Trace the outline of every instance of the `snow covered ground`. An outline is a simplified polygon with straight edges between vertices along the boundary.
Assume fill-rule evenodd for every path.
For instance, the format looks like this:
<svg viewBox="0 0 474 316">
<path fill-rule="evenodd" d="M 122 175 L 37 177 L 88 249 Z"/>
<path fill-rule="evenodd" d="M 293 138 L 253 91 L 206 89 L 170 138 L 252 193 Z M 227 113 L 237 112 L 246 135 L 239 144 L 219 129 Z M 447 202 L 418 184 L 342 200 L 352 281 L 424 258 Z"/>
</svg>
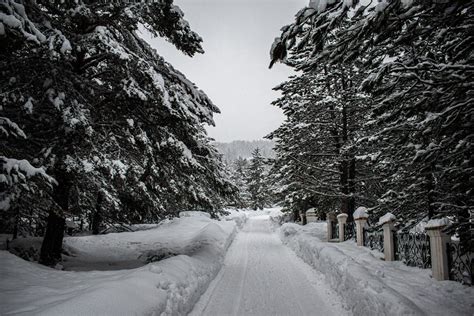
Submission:
<svg viewBox="0 0 474 316">
<path fill-rule="evenodd" d="M 274 315 L 348 315 L 347 311 L 343 309 L 339 296 L 329 289 L 325 284 L 323 275 L 315 271 L 294 254 L 291 250 L 284 246 L 275 232 L 271 220 L 271 212 L 264 212 L 251 213 L 247 224 L 238 235 L 229 249 L 222 269 L 207 291 L 201 298 L 190 315 L 244 315 L 248 316 L 255 315 L 261 316 Z"/>
<path fill-rule="evenodd" d="M 185 314 L 191 310 L 194 304 L 220 270 L 225 253 L 236 232 L 236 221 L 216 221 L 203 216 L 177 218 L 150 229 L 136 232 L 111 234 L 96 236 L 70 237 L 65 239 L 66 248 L 76 257 L 69 257 L 63 265 L 69 270 L 89 270 L 80 272 L 56 270 L 23 260 L 5 251 L 0 251 L 0 315 L 16 314 L 41 315 L 100 315 Z M 241 219 L 244 215 L 230 214 Z"/>
<path fill-rule="evenodd" d="M 325 282 L 343 298 L 346 307 L 351 310 L 354 315 L 474 315 L 474 288 L 465 286 L 453 281 L 437 281 L 431 278 L 431 270 L 409 267 L 400 262 L 385 262 L 380 259 L 383 255 L 364 247 L 358 247 L 352 240 L 341 243 L 326 243 L 326 223 L 313 223 L 303 226 L 288 223 L 283 225 L 279 230 L 281 240 L 292 249 L 307 263 L 325 275 Z"/>
<path fill-rule="evenodd" d="M 430 277 L 430 271 L 406 266 L 399 262 L 385 262 L 380 260 L 381 254 L 363 247 L 357 247 L 354 242 L 326 243 L 326 223 L 311 223 L 305 226 L 286 224 L 280 227 L 281 214 L 277 208 L 261 211 L 232 212 L 218 221 L 198 213 L 183 213 L 182 217 L 155 225 L 139 225 L 139 231 L 95 236 L 65 237 L 65 248 L 71 255 L 66 257 L 61 270 L 51 269 L 19 258 L 5 251 L 0 251 L 0 315 L 184 315 L 190 312 L 194 315 L 418 315 L 474 315 L 474 289 L 451 281 L 437 282 Z M 37 240 L 23 240 L 22 243 L 37 243 Z"/>
</svg>

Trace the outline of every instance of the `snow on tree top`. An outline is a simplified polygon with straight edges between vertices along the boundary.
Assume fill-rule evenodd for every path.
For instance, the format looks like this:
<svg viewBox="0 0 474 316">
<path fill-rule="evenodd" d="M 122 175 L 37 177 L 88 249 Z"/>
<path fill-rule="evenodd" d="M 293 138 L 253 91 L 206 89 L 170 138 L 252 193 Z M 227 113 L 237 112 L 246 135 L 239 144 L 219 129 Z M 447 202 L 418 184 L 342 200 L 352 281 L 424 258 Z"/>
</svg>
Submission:
<svg viewBox="0 0 474 316">
<path fill-rule="evenodd" d="M 27 137 L 25 133 L 16 123 L 5 117 L 0 117 L 0 133 L 5 134 L 3 135 L 7 137 L 10 135 L 15 136 L 13 137 L 18 137 L 26 139 Z"/>
<path fill-rule="evenodd" d="M 310 8 L 317 9 L 319 13 L 325 11 L 326 8 L 328 4 L 331 4 L 335 2 L 335 0 L 310 0 L 309 5 Z"/>
<path fill-rule="evenodd" d="M 29 161 L 25 160 L 26 159 L 20 160 L 14 159 L 1 156 L 0 161 L 2 164 L 2 169 L 6 174 L 7 178 L 14 172 L 20 172 L 24 174 L 28 178 L 38 175 L 42 176 L 50 182 L 52 183 L 56 183 L 55 179 L 50 176 L 46 174 L 46 172 L 42 166 L 38 168 L 31 165 Z M 16 180 L 14 176 L 10 181 L 12 182 Z"/>
</svg>

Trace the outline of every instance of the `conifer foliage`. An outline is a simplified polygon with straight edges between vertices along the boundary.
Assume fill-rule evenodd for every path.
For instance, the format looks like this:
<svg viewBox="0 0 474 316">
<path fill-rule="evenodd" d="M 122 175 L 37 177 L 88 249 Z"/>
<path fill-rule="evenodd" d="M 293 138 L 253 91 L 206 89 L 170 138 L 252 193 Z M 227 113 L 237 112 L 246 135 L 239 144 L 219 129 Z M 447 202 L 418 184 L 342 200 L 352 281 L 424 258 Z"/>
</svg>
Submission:
<svg viewBox="0 0 474 316">
<path fill-rule="evenodd" d="M 302 71 L 301 76 L 281 86 L 285 96 L 275 104 L 283 108 L 288 120 L 272 135 L 277 141 L 277 164 L 281 173 L 286 173 L 283 182 L 299 200 L 312 194 L 319 202 L 326 199 L 331 191 L 331 183 L 320 179 L 325 179 L 324 174 L 317 175 L 325 191 L 304 189 L 314 187 L 300 180 L 304 167 L 310 180 L 316 170 L 343 172 L 329 166 L 319 158 L 314 158 L 328 145 L 319 143 L 326 128 L 340 121 L 337 116 L 330 116 L 341 108 L 337 101 L 344 103 L 353 111 L 348 122 L 348 138 L 341 148 L 341 161 L 355 162 L 355 189 L 349 191 L 349 197 L 356 199 L 356 204 L 370 206 L 375 217 L 389 211 L 407 220 L 418 220 L 422 218 L 448 216 L 452 221 L 451 227 L 462 235 L 469 234 L 473 217 L 473 157 L 472 153 L 473 129 L 472 85 L 473 79 L 473 44 L 471 31 L 474 17 L 474 5 L 472 1 L 420 1 L 387 0 L 368 2 L 315 0 L 297 14 L 295 22 L 283 28 L 280 38 L 276 39 L 271 51 L 272 65 L 279 60 Z M 352 85 L 339 85 L 334 110 L 312 114 L 327 91 L 319 91 L 321 77 L 337 77 L 342 70 Z M 303 145 L 298 137 L 290 134 L 294 127 L 304 128 L 305 124 L 316 124 L 302 133 L 307 135 L 306 142 L 314 144 L 300 158 L 297 154 Z M 346 211 L 341 206 L 335 209 Z"/>
<path fill-rule="evenodd" d="M 248 160 L 241 157 L 239 157 L 232 163 L 231 170 L 231 180 L 238 190 L 235 201 L 235 207 L 243 209 L 249 207 L 249 199 L 250 199 L 248 190 L 247 179 L 249 164 Z"/>
<path fill-rule="evenodd" d="M 268 183 L 268 179 L 266 169 L 266 165 L 265 158 L 261 154 L 259 148 L 256 148 L 252 153 L 252 157 L 250 161 L 248 168 L 246 181 L 249 194 L 249 205 L 253 210 L 262 209 L 268 206 L 270 202 L 269 199 L 270 195 Z"/>
<path fill-rule="evenodd" d="M 203 124 L 213 124 L 213 114 L 219 111 L 207 96 L 164 60 L 139 36 L 138 27 L 142 25 L 152 34 L 164 37 L 189 57 L 203 52 L 200 37 L 191 30 L 180 9 L 169 0 L 136 3 L 99 1 L 23 1 L 5 0 L 0 3 L 0 129 L 1 137 L 0 170 L 2 231 L 20 230 L 41 235 L 48 217 L 41 258 L 42 263 L 53 264 L 60 259 L 65 217 L 78 218 L 96 232 L 106 225 L 118 223 L 150 222 L 177 215 L 180 210 L 197 209 L 216 214 L 235 189 L 227 179 L 219 155 L 207 136 Z"/>
</svg>

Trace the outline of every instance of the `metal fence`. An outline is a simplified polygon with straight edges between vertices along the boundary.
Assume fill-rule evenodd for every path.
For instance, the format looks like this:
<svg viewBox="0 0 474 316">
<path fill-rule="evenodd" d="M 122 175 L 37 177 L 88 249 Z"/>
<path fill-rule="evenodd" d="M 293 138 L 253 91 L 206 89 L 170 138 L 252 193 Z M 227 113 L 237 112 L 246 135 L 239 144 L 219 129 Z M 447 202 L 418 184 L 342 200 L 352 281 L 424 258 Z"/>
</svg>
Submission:
<svg viewBox="0 0 474 316">
<path fill-rule="evenodd" d="M 355 222 L 349 222 L 344 225 L 344 240 L 356 239 L 356 229 Z"/>
<path fill-rule="evenodd" d="M 421 268 L 431 268 L 430 239 L 427 233 L 402 231 L 403 232 L 395 232 L 394 237 L 395 259 L 401 261 L 409 266 L 413 266 Z"/>
<path fill-rule="evenodd" d="M 464 246 L 459 242 L 453 241 L 447 244 L 447 252 L 449 272 L 450 279 L 468 285 L 473 285 L 474 275 L 473 277 L 474 256 L 473 252 L 470 251 L 469 247 Z"/>
<path fill-rule="evenodd" d="M 339 237 L 339 224 L 333 221 L 332 223 L 331 221 L 332 227 L 332 234 L 331 239 L 338 239 Z"/>
<path fill-rule="evenodd" d="M 372 227 L 368 228 L 364 228 L 363 232 L 364 236 L 364 246 L 369 248 L 373 250 L 375 249 L 380 251 L 381 252 L 385 251 L 384 250 L 383 231 L 378 227 Z"/>
<path fill-rule="evenodd" d="M 401 261 L 406 265 L 425 269 L 432 268 L 430 237 L 426 232 L 413 232 L 404 227 L 403 229 L 393 232 L 393 241 L 395 260 Z M 472 241 L 462 242 L 451 240 L 446 246 L 447 255 L 449 271 L 449 279 L 470 286 L 474 286 L 474 255 Z M 384 232 L 381 225 L 363 228 L 363 245 L 373 250 L 384 252 Z M 355 222 L 344 223 L 344 240 L 348 240 L 356 238 L 356 227 Z M 339 225 L 336 221 L 331 221 L 332 234 L 331 239 L 339 239 Z M 442 278 L 448 278 L 445 274 Z M 445 256 L 442 260 L 446 260 Z"/>
</svg>

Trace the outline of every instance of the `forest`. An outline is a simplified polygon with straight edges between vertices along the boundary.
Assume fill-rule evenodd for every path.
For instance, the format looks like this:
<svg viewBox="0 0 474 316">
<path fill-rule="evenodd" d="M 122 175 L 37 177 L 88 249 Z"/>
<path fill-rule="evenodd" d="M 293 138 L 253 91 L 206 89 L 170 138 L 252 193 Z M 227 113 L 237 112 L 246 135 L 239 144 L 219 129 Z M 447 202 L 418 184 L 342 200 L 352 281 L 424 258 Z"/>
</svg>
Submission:
<svg viewBox="0 0 474 316">
<path fill-rule="evenodd" d="M 286 209 L 296 212 L 314 207 L 323 212 L 336 211 L 349 214 L 349 220 L 357 206 L 366 206 L 375 219 L 390 211 L 408 228 L 428 219 L 446 217 L 450 219 L 449 231 L 460 235 L 462 240 L 471 247 L 474 215 L 473 182 L 474 159 L 473 150 L 473 46 L 472 27 L 474 20 L 474 7 L 472 1 L 340 1 L 312 0 L 307 7 L 298 12 L 293 23 L 285 26 L 271 48 L 271 67 L 277 62 L 282 62 L 298 71 L 296 75 L 275 88 L 283 95 L 272 103 L 283 110 L 286 118 L 283 124 L 267 137 L 276 141 L 276 157 L 272 172 L 281 189 L 279 195 Z"/>
<path fill-rule="evenodd" d="M 299 0 L 183 0 L 125 1 L 0 0 L 0 315 L 227 315 L 258 316 L 291 315 L 377 316 L 382 315 L 473 315 L 474 279 L 474 1 L 454 0 L 304 0 L 298 12 Z"/>
<path fill-rule="evenodd" d="M 150 4 L 130 6 L 123 3 L 87 1 L 74 2 L 52 1 L 8 1 L 0 2 L 0 50 L 1 124 L 0 231 L 18 236 L 44 236 L 40 262 L 51 266 L 61 259 L 61 247 L 66 220 L 80 223 L 78 229 L 99 233 L 108 225 L 158 222 L 188 209 L 201 210 L 215 214 L 235 192 L 234 186 L 227 180 L 221 158 L 204 129 L 203 124 L 214 124 L 213 114 L 220 112 L 209 98 L 182 74 L 165 61 L 136 32 L 140 24 L 153 34 L 164 37 L 186 55 L 202 54 L 201 37 L 191 30 L 180 9 L 170 1 L 158 1 Z"/>
<path fill-rule="evenodd" d="M 43 236 L 40 262 L 51 266 L 60 261 L 64 231 L 87 231 L 97 234 L 139 223 L 156 223 L 188 210 L 204 211 L 215 217 L 227 207 L 256 208 L 277 204 L 294 215 L 313 207 L 323 214 L 331 210 L 351 215 L 358 206 L 365 206 L 375 219 L 389 211 L 399 217 L 408 227 L 432 218 L 449 217 L 449 229 L 466 242 L 472 243 L 474 158 L 473 153 L 473 3 L 464 1 L 435 1 L 409 0 L 355 1 L 313 0 L 296 14 L 295 20 L 282 28 L 271 49 L 270 68 L 280 62 L 294 69 L 297 73 L 274 89 L 282 94 L 273 104 L 284 112 L 285 121 L 266 137 L 276 144 L 269 160 L 254 152 L 252 157 L 233 157 L 225 161 L 217 148 L 226 146 L 213 143 L 204 126 L 214 124 L 213 115 L 220 112 L 209 97 L 157 53 L 136 31 L 142 27 L 155 36 L 163 37 L 188 57 L 204 53 L 201 37 L 191 29 L 180 9 L 169 0 L 131 5 L 119 2 L 12 1 L 5 0 L 0 3 L 0 147 L 0 233 L 22 236 Z"/>
</svg>

